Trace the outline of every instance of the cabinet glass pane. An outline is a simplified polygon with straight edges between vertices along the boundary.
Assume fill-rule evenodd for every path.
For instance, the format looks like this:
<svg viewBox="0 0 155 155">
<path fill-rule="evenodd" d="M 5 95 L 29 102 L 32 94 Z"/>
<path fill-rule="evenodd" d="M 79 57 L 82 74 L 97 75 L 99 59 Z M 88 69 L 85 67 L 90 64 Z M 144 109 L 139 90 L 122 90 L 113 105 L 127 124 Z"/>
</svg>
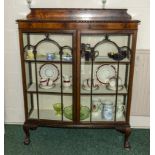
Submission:
<svg viewBox="0 0 155 155">
<path fill-rule="evenodd" d="M 80 121 L 84 122 L 87 121 L 85 122 L 90 122 L 90 118 L 91 120 L 90 115 L 91 117 L 90 112 L 90 107 L 91 109 L 90 105 L 91 107 L 90 99 L 91 101 L 91 97 L 88 93 L 88 95 L 85 95 L 81 96 L 80 111 Z"/>
<path fill-rule="evenodd" d="M 38 119 L 38 114 L 37 99 L 37 95 L 33 93 L 28 93 L 27 96 L 27 100 L 28 106 L 27 104 L 28 108 L 28 118 L 31 119 Z"/>
<path fill-rule="evenodd" d="M 128 34 L 121 35 L 117 34 L 82 34 L 81 37 L 81 91 L 80 89 L 81 97 L 81 104 L 88 107 L 90 112 L 90 117 L 85 120 L 80 121 L 102 122 L 106 121 L 115 122 L 116 120 L 117 102 L 125 102 L 122 96 L 127 96 L 128 92 L 129 71 L 130 67 L 129 67 L 131 55 L 130 44 L 130 35 Z M 124 115 L 121 116 L 124 118 L 119 118 L 117 121 L 125 121 Z M 122 98 L 119 101 L 118 98 Z"/>
<path fill-rule="evenodd" d="M 26 80 L 27 92 L 31 94 L 31 93 L 35 93 L 36 101 L 35 100 L 37 106 L 33 110 L 33 116 L 37 115 L 37 118 L 42 119 L 54 120 L 63 121 L 73 121 L 73 104 L 72 106 L 73 100 L 73 73 L 73 57 L 72 50 L 73 52 L 72 46 L 73 34 L 69 33 L 65 33 L 61 34 L 57 33 L 23 33 L 23 40 L 24 48 L 23 48 L 25 64 Z M 65 107 L 67 110 L 67 115 L 69 111 L 69 116 L 62 114 Z M 29 111 L 31 110 L 30 106 L 32 101 L 29 95 Z M 58 111 L 53 108 L 58 107 Z"/>
<path fill-rule="evenodd" d="M 24 52 L 24 56 L 26 61 L 31 61 L 35 60 L 35 52 L 36 54 L 36 60 L 39 61 L 43 61 L 47 62 L 50 61 L 59 62 L 60 60 L 60 51 L 61 47 L 63 51 L 62 57 L 62 61 L 65 63 L 71 63 L 72 61 L 72 54 L 71 50 L 72 46 L 72 34 L 61 34 L 43 33 L 25 33 L 23 34 Z"/>
<path fill-rule="evenodd" d="M 116 121 L 125 121 L 126 116 L 127 104 L 127 95 L 118 95 L 117 103 L 116 110 Z"/>
<path fill-rule="evenodd" d="M 95 64 L 96 63 L 107 62 L 113 63 L 115 62 L 120 58 L 119 60 L 123 63 L 129 63 L 130 59 L 130 49 L 127 47 L 130 47 L 130 41 L 131 43 L 130 35 L 127 34 L 125 35 L 104 34 L 100 34 L 96 35 L 91 34 L 87 35 L 88 34 L 83 34 L 81 37 L 81 58 L 85 60 L 86 60 L 87 63 L 90 62 L 92 57 L 90 53 L 91 50 L 94 50 L 94 55 L 93 55 Z M 123 57 L 122 60 L 120 57 Z M 119 52 L 119 56 L 118 54 Z M 84 62 L 83 60 L 82 62 Z M 112 55 L 109 55 L 110 54 Z M 120 55 L 121 53 L 121 56 Z"/>
<path fill-rule="evenodd" d="M 35 85 L 36 83 L 36 76 L 35 67 L 35 63 L 33 62 L 25 62 L 25 66 L 26 80 L 26 86 L 28 91 L 31 90 L 32 85 Z M 33 92 L 36 91 L 36 87 L 35 86 L 32 90 Z"/>
<path fill-rule="evenodd" d="M 118 80 L 118 93 L 124 89 L 125 89 L 127 93 L 128 89 L 129 81 L 129 77 L 130 65 L 128 64 L 119 64 L 119 69 L 117 65 Z M 122 90 L 121 88 L 122 85 Z"/>
<path fill-rule="evenodd" d="M 92 121 L 114 121 L 115 119 L 115 106 L 116 96 L 114 95 L 106 95 L 102 96 L 93 96 L 92 99 L 92 107 L 91 111 L 92 111 L 91 113 L 92 117 Z"/>
<path fill-rule="evenodd" d="M 71 121 L 73 120 L 73 116 L 72 109 L 73 108 L 72 101 L 72 96 L 63 96 L 63 98 L 61 98 L 61 95 L 53 95 L 39 94 L 39 118 L 41 119 L 54 120 L 63 121 Z"/>
<path fill-rule="evenodd" d="M 61 96 L 59 95 L 53 95 L 39 94 L 39 118 L 41 119 L 56 120 L 61 120 L 62 111 L 61 102 Z"/>
<path fill-rule="evenodd" d="M 73 101 L 72 96 L 63 96 L 63 120 L 66 121 L 73 121 Z"/>
</svg>

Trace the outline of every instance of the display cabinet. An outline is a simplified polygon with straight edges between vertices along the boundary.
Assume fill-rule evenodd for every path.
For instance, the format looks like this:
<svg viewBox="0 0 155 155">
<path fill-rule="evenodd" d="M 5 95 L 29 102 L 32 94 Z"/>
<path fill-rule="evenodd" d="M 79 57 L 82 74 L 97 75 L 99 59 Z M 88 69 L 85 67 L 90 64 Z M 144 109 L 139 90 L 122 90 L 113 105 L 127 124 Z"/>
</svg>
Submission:
<svg viewBox="0 0 155 155">
<path fill-rule="evenodd" d="M 113 128 L 124 133 L 125 138 L 124 143 L 125 149 L 130 147 L 128 139 L 131 132 L 130 123 L 130 113 L 135 55 L 138 24 L 139 20 L 132 20 L 126 9 L 46 9 L 32 8 L 26 19 L 17 20 L 19 28 L 19 35 L 21 59 L 23 84 L 25 115 L 25 121 L 23 128 L 26 136 L 24 141 L 25 145 L 30 143 L 30 135 L 29 130 L 37 128 L 39 126 L 62 127 L 74 127 L 97 128 Z"/>
</svg>

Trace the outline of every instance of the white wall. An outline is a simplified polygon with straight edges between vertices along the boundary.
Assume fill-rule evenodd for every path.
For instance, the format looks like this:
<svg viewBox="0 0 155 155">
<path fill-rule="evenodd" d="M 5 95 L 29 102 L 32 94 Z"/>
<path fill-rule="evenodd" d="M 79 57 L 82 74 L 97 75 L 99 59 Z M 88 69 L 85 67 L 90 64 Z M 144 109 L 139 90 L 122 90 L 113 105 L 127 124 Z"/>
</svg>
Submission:
<svg viewBox="0 0 155 155">
<path fill-rule="evenodd" d="M 22 89 L 21 70 L 19 50 L 18 35 L 17 25 L 15 21 L 16 19 L 23 18 L 28 14 L 29 10 L 27 7 L 26 0 L 5 0 L 5 53 L 4 51 L 5 57 L 5 122 L 23 122 L 24 120 L 23 98 Z M 141 24 L 139 26 L 138 39 L 137 50 L 138 48 L 137 54 L 141 55 L 141 51 L 146 50 L 145 54 L 149 54 L 149 22 L 150 24 L 149 17 L 149 0 L 116 0 L 107 0 L 106 8 L 128 8 L 128 12 L 133 16 L 133 18 L 141 20 Z M 51 8 L 55 7 L 72 8 L 102 8 L 102 4 L 101 0 L 43 0 L 32 0 L 32 7 L 45 7 Z M 149 110 L 146 115 L 145 109 L 149 107 L 149 94 L 148 92 L 147 100 L 148 104 L 142 105 L 144 110 L 138 111 L 137 116 L 149 116 Z M 137 97 L 135 101 L 142 101 L 140 94 L 138 99 Z M 149 65 L 149 60 L 145 58 L 145 63 Z M 132 109 L 132 114 L 136 116 L 136 111 Z M 134 87 L 138 90 L 139 86 L 135 83 Z M 136 106 L 137 103 L 133 102 L 132 107 Z M 146 79 L 149 79 L 148 74 Z M 139 63 L 137 59 L 137 63 Z M 141 77 L 136 77 L 139 78 Z"/>
</svg>

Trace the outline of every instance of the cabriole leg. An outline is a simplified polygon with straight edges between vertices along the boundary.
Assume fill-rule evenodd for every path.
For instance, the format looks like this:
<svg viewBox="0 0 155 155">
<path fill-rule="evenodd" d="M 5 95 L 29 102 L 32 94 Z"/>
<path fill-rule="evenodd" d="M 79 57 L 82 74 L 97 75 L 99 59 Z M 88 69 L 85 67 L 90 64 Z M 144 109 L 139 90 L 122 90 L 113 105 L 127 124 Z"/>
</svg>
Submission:
<svg viewBox="0 0 155 155">
<path fill-rule="evenodd" d="M 130 149 L 129 138 L 129 137 L 131 133 L 131 128 L 129 127 L 117 127 L 116 130 L 124 134 L 124 148 L 128 150 Z"/>
<path fill-rule="evenodd" d="M 29 133 L 30 127 L 26 124 L 23 125 L 24 134 L 25 132 L 24 144 L 27 145 L 30 143 L 30 131 Z"/>
<path fill-rule="evenodd" d="M 125 135 L 124 144 L 124 148 L 129 149 L 130 149 L 129 138 L 129 137 L 131 133 L 131 128 L 129 127 L 127 128 L 125 128 Z"/>
</svg>

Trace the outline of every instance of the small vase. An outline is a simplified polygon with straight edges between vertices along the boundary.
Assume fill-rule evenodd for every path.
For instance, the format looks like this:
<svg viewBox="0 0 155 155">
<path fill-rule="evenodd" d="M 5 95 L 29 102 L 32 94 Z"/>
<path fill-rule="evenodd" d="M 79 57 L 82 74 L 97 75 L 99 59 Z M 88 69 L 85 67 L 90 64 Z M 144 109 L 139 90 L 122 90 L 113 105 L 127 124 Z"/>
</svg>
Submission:
<svg viewBox="0 0 155 155">
<path fill-rule="evenodd" d="M 105 8 L 106 0 L 102 0 L 102 4 L 103 8 Z"/>
</svg>

